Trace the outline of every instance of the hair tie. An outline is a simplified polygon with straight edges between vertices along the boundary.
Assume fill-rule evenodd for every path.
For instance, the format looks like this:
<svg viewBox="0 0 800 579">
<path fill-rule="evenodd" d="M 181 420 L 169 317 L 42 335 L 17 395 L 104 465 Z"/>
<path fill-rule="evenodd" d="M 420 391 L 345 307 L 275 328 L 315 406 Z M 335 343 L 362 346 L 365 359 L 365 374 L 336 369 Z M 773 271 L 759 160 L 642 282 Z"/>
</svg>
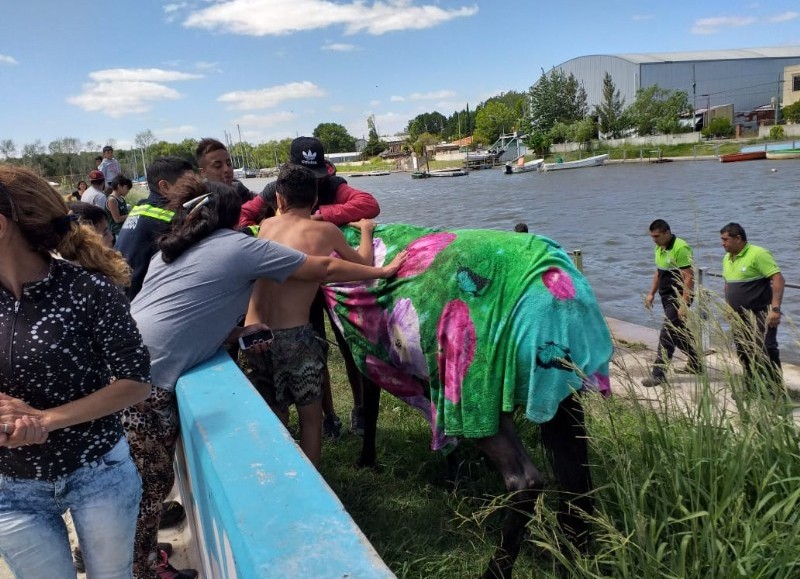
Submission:
<svg viewBox="0 0 800 579">
<path fill-rule="evenodd" d="M 52 224 L 57 234 L 62 235 L 68 232 L 72 224 L 73 223 L 79 221 L 79 216 L 74 214 L 70 214 L 57 217 L 52 220 Z"/>
</svg>

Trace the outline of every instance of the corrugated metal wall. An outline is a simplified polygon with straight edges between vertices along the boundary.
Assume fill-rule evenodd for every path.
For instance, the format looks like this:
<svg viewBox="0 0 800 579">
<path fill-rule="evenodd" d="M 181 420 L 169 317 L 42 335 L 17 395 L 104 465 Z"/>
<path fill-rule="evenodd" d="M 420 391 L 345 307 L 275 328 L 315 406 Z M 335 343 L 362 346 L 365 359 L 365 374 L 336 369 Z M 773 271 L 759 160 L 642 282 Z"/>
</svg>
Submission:
<svg viewBox="0 0 800 579">
<path fill-rule="evenodd" d="M 773 58 L 722 60 L 681 61 L 637 64 L 615 56 L 605 55 L 592 55 L 570 60 L 556 67 L 567 73 L 572 73 L 582 82 L 587 93 L 590 108 L 602 101 L 602 82 L 605 72 L 609 72 L 627 107 L 634 101 L 637 88 L 657 84 L 662 88 L 685 91 L 689 97 L 689 102 L 699 109 L 733 103 L 735 112 L 747 112 L 760 105 L 770 104 L 773 96 L 780 102 L 783 94 L 783 67 L 800 63 L 800 56 L 793 58 Z"/>
</svg>

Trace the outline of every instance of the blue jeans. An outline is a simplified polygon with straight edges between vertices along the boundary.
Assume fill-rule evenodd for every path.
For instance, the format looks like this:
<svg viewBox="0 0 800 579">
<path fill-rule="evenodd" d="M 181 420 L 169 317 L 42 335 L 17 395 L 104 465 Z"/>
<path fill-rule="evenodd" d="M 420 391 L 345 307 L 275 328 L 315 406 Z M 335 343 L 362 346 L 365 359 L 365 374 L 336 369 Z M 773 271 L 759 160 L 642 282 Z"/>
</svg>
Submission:
<svg viewBox="0 0 800 579">
<path fill-rule="evenodd" d="M 18 479 L 0 475 L 0 554 L 18 579 L 75 578 L 67 529 L 62 516 L 69 509 L 82 550 L 88 578 L 132 578 L 134 536 L 141 494 L 141 480 L 130 455 L 128 445 L 124 436 L 111 450 L 98 460 L 54 481 Z"/>
</svg>

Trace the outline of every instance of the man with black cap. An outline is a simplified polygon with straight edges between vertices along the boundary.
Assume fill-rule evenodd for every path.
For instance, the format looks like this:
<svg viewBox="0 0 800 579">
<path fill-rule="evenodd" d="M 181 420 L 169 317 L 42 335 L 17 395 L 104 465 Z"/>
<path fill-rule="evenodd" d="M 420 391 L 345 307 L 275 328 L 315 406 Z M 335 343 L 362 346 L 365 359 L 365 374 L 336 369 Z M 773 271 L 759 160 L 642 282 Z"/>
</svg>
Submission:
<svg viewBox="0 0 800 579">
<path fill-rule="evenodd" d="M 380 213 L 379 203 L 371 194 L 351 187 L 345 179 L 336 175 L 336 167 L 325 159 L 323 145 L 316 137 L 297 137 L 291 142 L 289 163 L 308 168 L 317 178 L 317 205 L 310 219 L 327 221 L 339 226 L 362 219 L 373 219 Z M 278 182 L 274 181 L 265 186 L 264 190 L 253 199 L 242 206 L 239 225 L 242 228 L 259 224 L 264 217 L 273 213 L 277 207 L 276 186 Z M 354 408 L 351 414 L 351 431 L 356 434 L 363 435 L 363 412 L 361 404 L 361 378 L 347 347 L 342 345 L 343 339 L 332 324 L 333 330 L 342 351 L 354 399 Z M 334 410 L 330 386 L 330 377 L 326 366 L 324 374 L 323 398 L 322 403 L 324 415 L 323 432 L 327 437 L 337 438 L 342 425 Z M 310 321 L 315 330 L 321 337 L 325 338 L 324 311 L 324 299 L 320 291 L 311 309 Z"/>
<path fill-rule="evenodd" d="M 105 186 L 105 179 L 102 172 L 98 170 L 93 170 L 89 172 L 88 178 L 90 185 L 88 189 L 85 190 L 81 197 L 81 202 L 89 203 L 105 210 L 107 198 L 104 192 Z"/>
</svg>

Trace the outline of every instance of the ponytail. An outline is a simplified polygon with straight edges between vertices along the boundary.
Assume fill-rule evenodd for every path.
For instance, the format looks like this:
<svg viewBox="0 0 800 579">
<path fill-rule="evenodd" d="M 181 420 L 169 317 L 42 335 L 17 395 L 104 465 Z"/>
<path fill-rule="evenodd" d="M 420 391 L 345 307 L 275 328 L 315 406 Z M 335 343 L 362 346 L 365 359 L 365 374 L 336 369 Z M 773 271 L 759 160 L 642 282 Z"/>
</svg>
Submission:
<svg viewBox="0 0 800 579">
<path fill-rule="evenodd" d="M 89 225 L 82 223 L 72 222 L 68 230 L 61 237 L 56 249 L 63 258 L 76 262 L 87 270 L 99 273 L 107 277 L 110 281 L 119 286 L 126 287 L 130 285 L 131 277 L 131 269 L 120 253 L 106 246 L 99 234 Z"/>
</svg>

